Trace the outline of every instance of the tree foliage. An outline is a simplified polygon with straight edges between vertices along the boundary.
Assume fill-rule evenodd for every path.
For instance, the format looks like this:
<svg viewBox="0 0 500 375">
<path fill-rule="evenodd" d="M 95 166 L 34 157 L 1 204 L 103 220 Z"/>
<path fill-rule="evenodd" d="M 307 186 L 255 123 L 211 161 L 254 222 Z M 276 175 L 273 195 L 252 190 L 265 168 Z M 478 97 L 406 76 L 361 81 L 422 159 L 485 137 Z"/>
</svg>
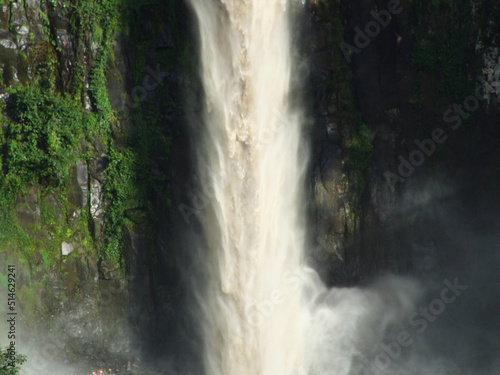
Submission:
<svg viewBox="0 0 500 375">
<path fill-rule="evenodd" d="M 15 352 L 6 347 L 2 352 L 0 349 L 0 375 L 19 375 L 20 366 L 26 362 L 27 358 L 26 356 Z M 14 364 L 14 366 L 11 365 Z"/>
</svg>

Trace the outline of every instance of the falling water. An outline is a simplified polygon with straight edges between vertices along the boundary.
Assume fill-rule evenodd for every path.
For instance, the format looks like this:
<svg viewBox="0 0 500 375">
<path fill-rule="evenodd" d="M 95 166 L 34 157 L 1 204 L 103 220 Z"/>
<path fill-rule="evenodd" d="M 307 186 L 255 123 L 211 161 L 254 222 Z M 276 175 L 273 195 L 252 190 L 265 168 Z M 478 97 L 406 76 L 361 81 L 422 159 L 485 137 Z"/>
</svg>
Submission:
<svg viewBox="0 0 500 375">
<path fill-rule="evenodd" d="M 304 173 L 307 161 L 307 152 L 301 128 L 301 111 L 290 102 L 292 65 L 289 25 L 289 3 L 285 0 L 189 0 L 197 19 L 200 38 L 201 76 L 205 97 L 202 121 L 193 122 L 196 145 L 199 183 L 203 196 L 211 198 L 199 210 L 204 239 L 194 248 L 196 263 L 200 265 L 192 286 L 196 301 L 203 345 L 203 365 L 208 375 L 459 375 L 456 364 L 447 357 L 439 354 L 439 344 L 429 344 L 408 318 L 418 313 L 424 290 L 417 280 L 399 277 L 382 278 L 368 287 L 328 290 L 304 261 L 306 239 L 303 200 Z M 402 336 L 410 343 L 408 348 L 399 344 Z M 444 285 L 436 285 L 433 290 L 439 294 Z"/>
<path fill-rule="evenodd" d="M 303 177 L 306 160 L 300 151 L 302 142 L 299 116 L 290 105 L 291 63 L 287 4 L 286 0 L 219 1 L 191 0 L 198 20 L 201 40 L 202 80 L 206 97 L 205 131 L 201 137 L 203 150 L 199 161 L 202 184 L 212 197 L 203 225 L 207 239 L 207 265 L 210 274 L 201 301 L 204 318 L 205 366 L 209 375 L 289 375 L 303 373 L 303 313 L 300 306 L 300 262 L 305 236 L 301 204 Z"/>
</svg>

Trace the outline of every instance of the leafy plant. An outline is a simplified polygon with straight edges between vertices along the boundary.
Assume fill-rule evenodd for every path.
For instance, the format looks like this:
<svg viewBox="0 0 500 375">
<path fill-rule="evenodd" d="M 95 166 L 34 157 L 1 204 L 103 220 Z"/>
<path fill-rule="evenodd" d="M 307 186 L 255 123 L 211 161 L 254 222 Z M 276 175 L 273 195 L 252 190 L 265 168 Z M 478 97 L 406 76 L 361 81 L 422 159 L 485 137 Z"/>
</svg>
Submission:
<svg viewBox="0 0 500 375">
<path fill-rule="evenodd" d="M 185 34 L 180 32 L 176 13 L 179 4 L 178 0 L 82 0 L 68 1 L 44 0 L 51 6 L 61 6 L 66 9 L 70 19 L 70 31 L 74 45 L 75 59 L 71 69 L 61 74 L 61 68 L 55 47 L 60 47 L 52 34 L 51 20 L 44 11 L 40 14 L 44 41 L 37 45 L 34 69 L 34 79 L 30 83 L 31 87 L 18 87 L 6 90 L 10 95 L 6 107 L 0 109 L 0 239 L 17 249 L 26 238 L 30 238 L 18 224 L 15 216 L 16 198 L 36 183 L 46 191 L 68 192 L 70 188 L 69 174 L 71 166 L 77 161 L 96 157 L 96 148 L 106 158 L 105 181 L 102 186 L 103 201 L 106 207 L 104 211 L 104 242 L 96 256 L 119 262 L 122 254 L 124 228 L 131 224 L 126 211 L 132 208 L 148 212 L 143 216 L 151 219 L 159 201 L 168 202 L 167 167 L 172 137 L 162 120 L 158 103 L 141 103 L 136 107 L 128 109 L 130 117 L 125 121 L 131 121 L 136 129 L 133 134 L 122 134 L 117 115 L 112 108 L 106 87 L 110 67 L 114 64 L 113 33 L 126 30 L 130 40 L 132 77 L 139 86 L 146 73 L 146 55 L 152 39 L 145 36 L 141 7 L 154 5 L 160 8 L 152 22 L 159 35 L 166 16 L 175 44 L 174 48 L 158 53 L 157 59 L 163 71 L 188 65 L 194 70 L 193 52 Z M 54 240 L 65 240 L 65 234 L 58 232 L 58 227 L 68 225 L 68 207 L 64 207 L 61 220 L 55 220 L 55 214 L 47 207 L 42 207 L 41 225 Z M 49 250 L 43 243 L 32 243 L 25 249 L 30 254 L 43 248 L 43 257 Z M 157 97 L 166 97 L 168 88 L 159 81 Z M 80 221 L 92 220 L 88 209 L 80 212 Z M 180 94 L 176 93 L 171 96 L 178 99 Z"/>
<path fill-rule="evenodd" d="M 26 362 L 27 358 L 26 356 L 15 352 L 15 350 L 11 350 L 8 346 L 2 352 L 0 349 L 0 375 L 19 375 L 20 366 Z"/>
<path fill-rule="evenodd" d="M 480 30 L 475 22 L 471 2 L 464 0 L 451 1 L 447 0 L 436 0 L 430 1 L 414 0 L 412 5 L 417 23 L 417 36 L 418 42 L 412 56 L 412 65 L 416 70 L 428 75 L 436 82 L 439 93 L 457 101 L 461 100 L 472 92 L 474 87 L 473 77 L 479 65 L 479 60 L 476 54 L 476 47 Z"/>
<path fill-rule="evenodd" d="M 59 186 L 68 176 L 69 168 L 77 159 L 78 142 L 84 135 L 87 119 L 83 110 L 68 97 L 64 97 L 52 92 L 43 92 L 38 88 L 25 88 L 12 94 L 6 108 L 6 112 L 12 116 L 4 135 L 5 141 L 2 147 L 2 155 L 3 171 L 6 178 L 4 181 L 16 185 L 30 185 L 37 183 L 47 186 Z"/>
<path fill-rule="evenodd" d="M 360 197 L 364 192 L 367 185 L 366 170 L 372 162 L 374 153 L 374 149 L 372 144 L 370 141 L 370 131 L 364 122 L 360 122 L 355 129 L 355 131 L 351 141 L 351 145 L 348 154 L 348 158 L 350 166 L 354 173 L 354 188 L 357 196 Z"/>
<path fill-rule="evenodd" d="M 426 42 L 418 47 L 413 54 L 412 65 L 418 70 L 427 72 L 437 77 L 439 81 L 439 89 L 441 93 L 447 95 L 455 100 L 459 100 L 467 96 L 473 90 L 473 83 L 468 72 L 471 65 L 474 61 L 474 47 L 469 39 L 469 31 L 462 29 L 452 30 L 450 37 L 443 41 L 442 35 L 433 34 Z"/>
</svg>

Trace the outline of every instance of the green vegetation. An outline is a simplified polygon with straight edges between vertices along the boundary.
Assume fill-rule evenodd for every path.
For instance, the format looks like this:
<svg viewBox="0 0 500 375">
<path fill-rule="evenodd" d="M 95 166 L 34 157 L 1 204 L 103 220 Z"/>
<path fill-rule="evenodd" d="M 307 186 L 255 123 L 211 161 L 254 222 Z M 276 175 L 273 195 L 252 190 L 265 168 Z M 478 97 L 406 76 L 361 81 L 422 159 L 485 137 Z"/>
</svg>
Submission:
<svg viewBox="0 0 500 375">
<path fill-rule="evenodd" d="M 120 151 L 116 151 L 111 148 L 108 157 L 108 165 L 106 170 L 107 182 L 104 186 L 104 196 L 112 198 L 108 201 L 108 205 L 105 217 L 105 226 L 104 231 L 106 241 L 103 248 L 103 253 L 105 258 L 117 261 L 121 260 L 123 245 L 123 232 L 124 226 L 131 223 L 128 219 L 125 213 L 127 209 L 136 207 L 140 199 L 137 176 L 137 170 L 138 166 L 135 160 L 134 150 L 130 149 L 125 149 Z M 134 205 L 134 198 L 138 200 Z"/>
<path fill-rule="evenodd" d="M 122 10 L 122 3 L 118 0 L 96 1 L 78 1 L 75 6 L 72 23 L 80 45 L 84 45 L 87 38 L 91 35 L 93 43 L 98 43 L 99 46 L 95 55 L 94 65 L 90 74 L 90 90 L 92 102 L 95 109 L 99 139 L 106 149 L 108 160 L 108 165 L 105 172 L 106 178 L 106 183 L 103 190 L 105 203 L 109 206 L 105 213 L 104 242 L 100 248 L 100 256 L 105 259 L 110 259 L 116 263 L 122 262 L 122 229 L 124 213 L 127 208 L 124 204 L 124 196 L 134 189 L 128 188 L 133 180 L 119 172 L 123 169 L 122 162 L 125 158 L 116 156 L 113 134 L 111 130 L 113 125 L 117 120 L 116 115 L 112 109 L 106 87 L 107 80 L 108 62 L 113 50 L 113 31 L 120 28 L 120 14 Z M 83 90 L 83 77 L 77 75 L 76 80 L 78 89 Z M 84 70 L 78 69 L 77 73 L 82 74 Z"/>
<path fill-rule="evenodd" d="M 70 29 L 74 38 L 75 63 L 67 78 L 62 77 L 57 54 L 57 41 L 52 33 L 49 17 L 43 11 L 40 15 L 45 35 L 44 41 L 35 45 L 36 56 L 27 56 L 31 63 L 36 65 L 35 78 L 28 86 L 20 86 L 10 91 L 10 96 L 5 108 L 0 108 L 0 160 L 2 172 L 0 179 L 1 236 L 3 247 L 23 248 L 23 253 L 29 256 L 47 246 L 42 252 L 44 256 L 52 246 L 32 237 L 32 232 L 51 227 L 50 235 L 61 240 L 75 233 L 57 228 L 68 228 L 71 208 L 69 203 L 59 208 L 57 221 L 50 207 L 41 207 L 42 216 L 28 232 L 19 226 L 14 214 L 17 198 L 28 191 L 34 186 L 48 196 L 55 191 L 59 202 L 71 187 L 70 169 L 79 159 L 89 166 L 104 150 L 105 182 L 102 188 L 103 198 L 106 205 L 102 241 L 98 246 L 98 257 L 120 263 L 122 258 L 124 227 L 136 225 L 149 217 L 153 220 L 159 203 L 168 206 L 170 202 L 167 186 L 168 174 L 166 167 L 174 134 L 170 134 L 162 119 L 160 108 L 166 100 L 173 108 L 181 109 L 183 104 L 178 92 L 170 94 L 163 84 L 161 75 L 170 70 L 194 66 L 192 48 L 179 28 L 176 15 L 180 1 L 140 0 L 76 0 L 63 3 L 64 11 L 70 15 Z M 161 74 L 154 77 L 155 103 L 134 98 L 119 117 L 112 108 L 106 87 L 115 59 L 113 47 L 114 36 L 124 32 L 130 43 L 133 84 L 141 89 L 144 77 L 152 70 Z M 156 50 L 159 67 L 147 65 L 146 54 L 151 48 L 154 36 L 160 35 L 167 17 L 169 29 L 175 47 Z M 144 33 L 144 8 L 159 10 L 152 15 L 153 34 Z M 79 222 L 91 221 L 89 207 L 78 212 Z M 89 92 L 92 111 L 84 110 L 85 98 Z M 134 130 L 124 133 L 121 126 L 126 121 Z M 90 43 L 98 47 L 92 53 Z M 47 1 L 53 7 L 59 2 Z M 88 228 L 83 238 L 88 241 Z"/>
<path fill-rule="evenodd" d="M 184 104 L 183 93 L 170 89 L 165 78 L 166 73 L 181 69 L 194 69 L 196 63 L 192 47 L 177 22 L 180 1 L 83 0 L 64 1 L 64 11 L 69 17 L 72 48 L 63 48 L 54 32 L 52 12 L 40 12 L 41 36 L 34 32 L 28 36 L 31 45 L 19 59 L 32 69 L 29 82 L 24 81 L 16 87 L 5 87 L 11 83 L 0 75 L 0 93 L 9 93 L 5 100 L 0 100 L 0 251 L 8 264 L 17 264 L 20 275 L 17 296 L 24 323 L 30 326 L 50 317 L 69 296 L 74 302 L 86 295 L 86 281 L 79 282 L 80 272 L 114 278 L 117 272 L 124 272 L 125 233 L 134 231 L 152 239 L 158 211 L 171 203 L 168 189 L 170 148 L 176 133 L 166 123 L 165 108 L 181 111 Z M 100 181 L 104 225 L 93 218 L 90 204 L 82 204 L 75 196 L 75 163 L 80 160 L 92 173 L 95 163 L 104 168 L 91 177 Z M 117 114 L 108 94 L 109 82 L 117 78 L 124 92 L 132 87 L 147 88 L 147 96 L 127 100 L 125 111 Z M 127 56 L 132 56 L 126 78 L 115 61 L 121 58 L 113 49 L 115 38 L 126 38 Z M 168 48 L 157 48 L 153 38 L 164 36 L 165 16 L 168 20 Z M 157 10 L 151 20 L 153 30 L 148 35 L 144 30 L 145 11 L 152 8 Z M 74 251 L 70 255 L 61 256 L 62 242 L 74 245 Z M 146 246 L 150 250 L 148 262 L 155 265 L 155 246 Z M 149 74 L 152 78 L 148 82 L 153 89 L 145 87 L 144 80 Z M 6 280 L 5 272 L 0 271 L 0 285 Z M 47 8 L 63 2 L 47 1 Z M 74 265 L 80 267 L 75 279 Z M 15 374 L 19 372 L 3 372 L 0 368 L 0 374 Z M 92 270 L 79 270 L 85 264 Z M 194 75 L 182 79 L 194 80 Z M 150 54 L 155 56 L 152 64 Z"/>
<path fill-rule="evenodd" d="M 97 250 L 96 256 L 120 264 L 123 256 L 123 235 L 125 227 L 144 224 L 147 217 L 153 220 L 159 203 L 168 206 L 170 200 L 167 187 L 168 177 L 167 166 L 173 136 L 163 122 L 160 109 L 165 101 L 176 108 L 183 108 L 179 92 L 170 93 L 163 84 L 161 75 L 155 77 L 155 102 L 148 102 L 134 99 L 120 117 L 113 111 L 106 86 L 115 60 L 113 47 L 114 37 L 124 32 L 130 42 L 133 83 L 140 88 L 149 70 L 162 72 L 194 65 L 192 48 L 179 30 L 176 17 L 180 1 L 76 0 L 62 3 L 65 13 L 70 15 L 70 28 L 74 41 L 75 65 L 64 76 L 57 53 L 58 47 L 47 14 L 41 12 L 40 17 L 45 35 L 25 58 L 35 68 L 30 85 L 21 85 L 13 89 L 6 88 L 10 95 L 5 105 L 0 107 L 0 244 L 2 248 L 17 252 L 26 259 L 40 252 L 47 267 L 58 260 L 60 243 L 79 237 L 84 251 Z M 66 199 L 72 188 L 70 169 L 79 160 L 88 165 L 101 156 L 105 166 L 102 190 L 105 212 L 101 243 L 95 245 L 89 232 L 92 220 L 89 206 L 78 210 Z M 159 35 L 167 17 L 175 48 L 165 48 L 157 51 L 158 67 L 147 65 L 146 54 L 152 45 L 153 37 L 144 32 L 143 7 L 158 9 L 152 21 L 155 35 Z M 16 209 L 20 209 L 18 197 L 37 190 L 41 216 L 28 226 L 20 226 L 16 217 Z M 125 132 L 120 125 L 127 121 L 134 130 Z M 89 94 L 92 110 L 85 110 L 86 98 Z M 26 203 L 26 211 L 31 212 L 35 208 Z M 53 7 L 59 2 L 47 1 Z M 30 35 L 30 41 L 35 44 L 34 35 Z"/>
<path fill-rule="evenodd" d="M 355 128 L 353 134 L 348 154 L 348 159 L 350 166 L 354 172 L 354 176 L 353 180 L 355 193 L 360 198 L 363 194 L 368 184 L 367 174 L 367 168 L 373 163 L 374 149 L 370 139 L 370 131 L 364 123 L 360 121 Z"/>
<path fill-rule="evenodd" d="M 34 195 L 32 186 L 43 186 L 46 195 L 56 190 L 65 190 L 70 181 L 69 168 L 76 161 L 79 154 L 79 141 L 83 136 L 89 123 L 87 114 L 68 97 L 49 91 L 44 93 L 38 87 L 26 88 L 19 87 L 11 91 L 11 96 L 3 112 L 10 117 L 0 114 L 0 162 L 2 167 L 0 177 L 0 244 L 4 252 L 7 248 L 15 253 L 18 261 L 24 263 L 38 251 L 42 251 L 44 263 L 47 267 L 59 258 L 59 240 L 68 240 L 73 233 L 64 233 L 61 229 L 66 225 L 61 215 L 56 224 L 42 202 L 40 206 L 43 214 L 40 220 L 35 220 L 35 206 L 30 202 L 16 201 L 20 195 Z M 33 211 L 33 220 L 22 224 L 16 218 L 16 205 L 18 210 L 29 215 Z M 61 193 L 60 202 L 67 202 Z M 45 196 L 39 196 L 39 201 L 44 202 Z M 61 212 L 67 212 L 68 207 L 63 207 Z"/>
<path fill-rule="evenodd" d="M 144 221 L 144 217 L 148 217 L 151 221 L 155 220 L 158 204 L 169 205 L 170 199 L 167 188 L 168 174 L 164 169 L 170 155 L 172 137 L 162 120 L 159 109 L 171 95 L 163 84 L 161 79 L 167 70 L 183 67 L 182 60 L 185 40 L 181 40 L 174 11 L 174 7 L 177 1 L 134 1 L 128 0 L 123 3 L 122 21 L 127 35 L 132 56 L 131 67 L 133 82 L 137 90 L 147 91 L 144 86 L 144 78 L 148 77 L 153 83 L 156 102 L 140 100 L 140 95 L 131 99 L 123 120 L 131 123 L 135 131 L 129 134 L 120 135 L 120 145 L 110 144 L 106 174 L 107 182 L 104 187 L 104 195 L 109 197 L 105 225 L 105 234 L 106 242 L 102 250 L 108 258 L 115 259 L 120 256 L 123 245 L 122 241 L 124 228 Z M 151 21 L 156 35 L 160 35 L 159 25 L 165 25 L 165 14 L 177 47 L 157 51 L 158 66 L 149 66 L 146 61 L 146 54 L 153 42 L 153 34 L 145 33 L 140 11 L 146 6 L 159 8 Z M 141 230 L 146 235 L 151 234 L 149 227 L 145 225 Z M 148 213 L 142 216 L 138 220 L 137 212 Z M 175 99 L 179 100 L 179 93 L 172 93 Z M 160 76 L 151 77 L 151 70 Z M 130 213 L 132 209 L 136 212 L 133 218 Z"/>
<path fill-rule="evenodd" d="M 76 162 L 78 156 L 81 152 L 79 142 L 89 131 L 88 127 L 92 124 L 84 110 L 68 96 L 62 96 L 55 92 L 44 92 L 39 88 L 28 87 L 12 93 L 6 108 L 6 113 L 11 115 L 6 132 L 2 132 L 1 159 L 3 170 L 2 187 L 8 187 L 16 192 L 20 187 L 24 187 L 39 183 L 44 186 L 56 187 L 60 186 L 67 180 L 70 166 Z"/>
<path fill-rule="evenodd" d="M 83 148 L 85 137 L 92 133 L 96 122 L 95 114 L 84 111 L 80 104 L 69 97 L 50 90 L 43 90 L 38 87 L 19 87 L 11 91 L 9 100 L 0 117 L 1 128 L 0 133 L 0 159 L 2 170 L 0 177 L 0 243 L 3 249 L 10 248 L 19 258 L 20 263 L 29 260 L 36 252 L 40 252 L 46 268 L 59 259 L 59 247 L 62 241 L 72 242 L 76 235 L 82 239 L 83 248 L 91 248 L 90 238 L 86 222 L 82 220 L 69 227 L 70 210 L 74 209 L 66 197 L 71 194 L 70 168 L 78 160 L 87 160 Z M 22 195 L 34 196 L 38 203 L 40 218 L 36 219 L 36 208 L 34 203 L 18 201 L 18 197 Z M 27 213 L 29 222 L 20 223 L 16 218 L 16 210 Z M 87 212 L 83 211 L 79 216 L 86 218 Z"/>
<path fill-rule="evenodd" d="M 422 0 L 415 0 L 412 4 L 414 10 L 413 14 L 417 25 L 417 44 L 412 57 L 412 66 L 422 74 L 421 80 L 427 76 L 429 82 L 437 82 L 437 90 L 440 95 L 449 98 L 454 101 L 461 101 L 473 92 L 475 81 L 475 73 L 480 65 L 480 61 L 476 53 L 476 44 L 478 40 L 478 32 L 477 25 L 473 18 L 472 5 L 471 1 L 461 0 L 457 1 L 443 0 L 426 1 Z"/>
<path fill-rule="evenodd" d="M 109 162 L 105 173 L 107 181 L 103 190 L 105 202 L 110 208 L 105 217 L 105 242 L 96 255 L 118 263 L 121 256 L 120 244 L 126 209 L 130 207 L 130 196 L 136 194 L 134 174 L 139 167 L 131 171 L 134 164 L 131 150 L 127 148 L 121 150 L 114 146 L 114 138 L 111 130 L 117 119 L 111 107 L 106 89 L 108 61 L 112 53 L 112 33 L 119 28 L 122 1 L 95 1 L 65 3 L 71 13 L 71 28 L 76 40 L 75 48 L 79 63 L 70 73 L 69 85 L 62 88 L 59 63 L 55 50 L 55 41 L 50 34 L 50 21 L 42 11 L 41 17 L 47 38 L 34 48 L 39 54 L 33 62 L 36 67 L 34 74 L 35 79 L 28 85 L 5 90 L 11 95 L 5 105 L 0 107 L 0 242 L 3 251 L 9 249 L 19 255 L 21 262 L 37 253 L 41 254 L 46 267 L 58 260 L 60 243 L 65 240 L 71 242 L 78 237 L 84 250 L 94 247 L 88 230 L 90 214 L 88 208 L 73 214 L 74 208 L 67 200 L 71 190 L 70 168 L 80 159 L 86 164 L 96 157 L 95 146 L 100 143 L 108 156 Z M 16 218 L 16 208 L 23 210 L 18 201 L 18 197 L 38 190 L 41 216 L 28 226 L 20 224 Z M 86 76 L 90 78 L 90 91 L 93 111 L 85 111 L 83 100 L 86 94 L 84 84 Z M 98 46 L 96 54 L 89 55 L 88 36 L 93 36 L 93 40 Z M 80 62 L 90 58 L 92 66 L 90 72 Z M 28 213 L 35 209 L 28 204 L 24 210 Z M 75 215 L 80 219 L 70 219 Z"/>
<path fill-rule="evenodd" d="M 10 347 L 6 347 L 2 352 L 0 349 L 0 375 L 19 375 L 20 366 L 26 362 L 27 358 L 23 355 L 15 352 L 15 350 L 10 351 Z"/>
<path fill-rule="evenodd" d="M 426 72 L 437 78 L 439 82 L 438 87 L 440 94 L 448 96 L 457 101 L 462 100 L 473 91 L 474 83 L 469 72 L 471 67 L 469 62 L 473 63 L 475 52 L 474 46 L 471 44 L 469 31 L 462 29 L 454 29 L 444 42 L 442 36 L 433 34 L 429 38 L 425 43 L 417 48 L 413 56 L 413 65 L 417 70 Z"/>
</svg>

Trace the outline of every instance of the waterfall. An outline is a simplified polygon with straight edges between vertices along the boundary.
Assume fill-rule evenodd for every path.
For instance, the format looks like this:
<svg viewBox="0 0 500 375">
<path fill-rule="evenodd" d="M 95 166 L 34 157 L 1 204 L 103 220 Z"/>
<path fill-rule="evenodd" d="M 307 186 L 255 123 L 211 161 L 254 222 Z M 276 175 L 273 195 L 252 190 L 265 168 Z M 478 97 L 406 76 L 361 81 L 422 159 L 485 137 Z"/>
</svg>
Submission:
<svg viewBox="0 0 500 375">
<path fill-rule="evenodd" d="M 307 142 L 301 128 L 301 110 L 290 101 L 292 66 L 290 35 L 290 4 L 285 0 L 188 0 L 197 20 L 201 61 L 201 79 L 205 99 L 202 120 L 192 122 L 197 158 L 198 183 L 204 197 L 210 197 L 197 211 L 203 234 L 192 251 L 198 267 L 191 286 L 195 301 L 203 352 L 203 365 L 206 375 L 431 375 L 458 374 L 457 365 L 440 352 L 439 342 L 430 344 L 424 338 L 421 327 L 430 325 L 436 319 L 425 322 L 422 313 L 430 304 L 419 306 L 426 291 L 416 279 L 390 276 L 378 279 L 369 286 L 328 290 L 306 261 L 306 234 L 304 178 L 308 156 Z M 439 295 L 451 285 L 449 280 L 428 290 Z M 435 299 L 431 303 L 443 303 Z"/>
<path fill-rule="evenodd" d="M 290 375 L 303 373 L 303 336 L 304 312 L 300 305 L 301 280 L 303 273 L 301 262 L 305 239 L 304 213 L 301 208 L 302 189 L 306 158 L 301 151 L 304 143 L 301 132 L 300 111 L 290 107 L 291 63 L 287 0 L 218 1 L 191 0 L 199 26 L 202 70 L 201 76 L 206 98 L 206 115 L 199 127 L 199 173 L 205 194 L 213 197 L 204 213 L 203 224 L 206 245 L 203 250 L 209 276 L 199 297 L 202 313 L 206 372 L 211 375 Z"/>
</svg>

